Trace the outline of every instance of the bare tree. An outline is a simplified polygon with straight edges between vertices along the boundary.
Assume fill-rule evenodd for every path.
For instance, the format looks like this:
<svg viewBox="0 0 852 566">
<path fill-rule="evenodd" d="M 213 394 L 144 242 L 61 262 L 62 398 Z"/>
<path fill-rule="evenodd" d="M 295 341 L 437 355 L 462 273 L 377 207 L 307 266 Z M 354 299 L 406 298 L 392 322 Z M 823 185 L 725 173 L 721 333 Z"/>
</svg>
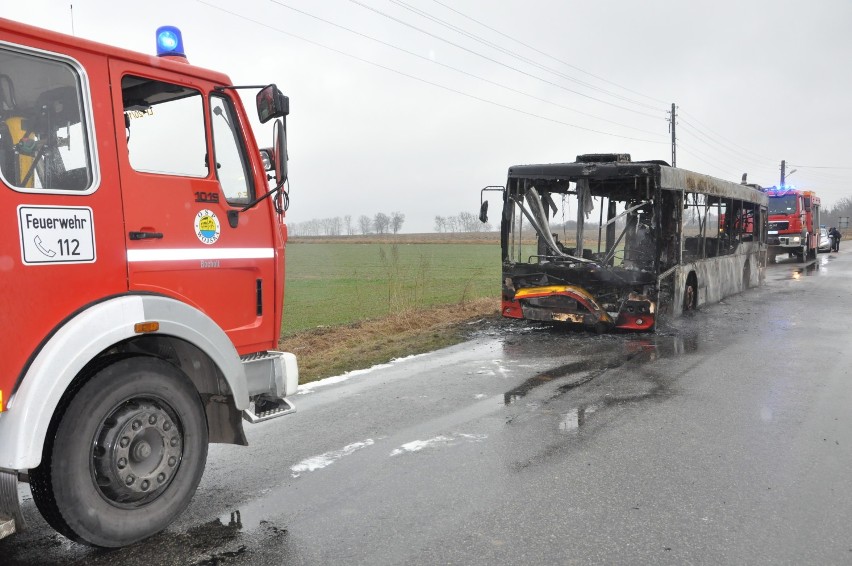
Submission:
<svg viewBox="0 0 852 566">
<path fill-rule="evenodd" d="M 370 233 L 372 230 L 372 222 L 370 218 L 365 215 L 361 215 L 358 220 L 358 222 L 361 233 L 365 235 Z"/>
<path fill-rule="evenodd" d="M 345 215 L 343 218 L 344 223 L 347 236 L 348 235 L 353 235 L 352 216 L 350 215 Z"/>
<path fill-rule="evenodd" d="M 308 236 L 318 236 L 320 233 L 320 221 L 314 219 L 301 223 L 302 231 L 303 235 Z"/>
<path fill-rule="evenodd" d="M 441 216 L 435 216 L 435 222 L 434 227 L 435 231 L 439 233 L 446 231 L 446 219 Z"/>
<path fill-rule="evenodd" d="M 458 217 L 458 220 L 460 231 L 465 232 L 474 232 L 479 231 L 481 224 L 477 216 L 469 212 L 461 212 Z"/>
<path fill-rule="evenodd" d="M 457 217 L 451 217 L 447 217 L 446 222 L 446 227 L 448 232 L 455 233 L 458 229 L 458 221 Z"/>
<path fill-rule="evenodd" d="M 373 223 L 374 228 L 377 234 L 385 234 L 388 230 L 390 223 L 390 217 L 383 213 L 379 212 L 374 216 Z"/>
<path fill-rule="evenodd" d="M 848 222 L 850 217 L 852 217 L 852 198 L 848 197 L 843 197 L 832 207 L 825 207 L 821 213 L 821 222 L 829 227 L 833 226 L 841 230 L 841 234 L 848 229 Z"/>
<path fill-rule="evenodd" d="M 390 222 L 390 226 L 393 234 L 397 234 L 401 228 L 405 219 L 405 215 L 397 211 L 391 213 Z"/>
</svg>

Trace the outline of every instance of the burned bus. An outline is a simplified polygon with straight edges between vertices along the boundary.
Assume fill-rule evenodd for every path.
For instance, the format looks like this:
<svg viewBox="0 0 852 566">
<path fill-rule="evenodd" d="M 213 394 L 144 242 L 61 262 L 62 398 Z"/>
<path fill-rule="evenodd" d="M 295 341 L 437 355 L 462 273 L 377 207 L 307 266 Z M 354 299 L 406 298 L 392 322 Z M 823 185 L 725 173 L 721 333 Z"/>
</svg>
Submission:
<svg viewBox="0 0 852 566">
<path fill-rule="evenodd" d="M 487 190 L 502 190 L 501 242 L 502 254 L 502 313 L 504 317 L 582 325 L 601 332 L 613 329 L 645 331 L 654 329 L 659 315 L 677 315 L 762 283 L 767 259 L 766 237 L 767 197 L 758 186 L 739 184 L 672 167 L 662 161 L 631 161 L 628 154 L 579 155 L 574 163 L 511 166 L 506 186 L 483 188 L 480 220 L 487 222 Z"/>
</svg>

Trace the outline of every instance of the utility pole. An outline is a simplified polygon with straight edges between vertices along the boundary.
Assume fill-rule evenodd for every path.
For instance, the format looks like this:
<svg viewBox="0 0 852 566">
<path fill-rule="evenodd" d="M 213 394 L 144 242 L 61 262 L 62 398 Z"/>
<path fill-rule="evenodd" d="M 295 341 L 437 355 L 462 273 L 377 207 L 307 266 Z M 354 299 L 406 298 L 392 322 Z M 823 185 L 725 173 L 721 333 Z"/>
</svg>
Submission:
<svg viewBox="0 0 852 566">
<path fill-rule="evenodd" d="M 676 167 L 676 107 L 675 103 L 672 103 L 671 107 L 670 130 L 671 134 L 672 156 L 672 167 Z"/>
<path fill-rule="evenodd" d="M 783 188 L 785 184 L 786 170 L 786 161 L 782 159 L 780 170 L 781 170 L 780 179 L 780 188 Z"/>
</svg>

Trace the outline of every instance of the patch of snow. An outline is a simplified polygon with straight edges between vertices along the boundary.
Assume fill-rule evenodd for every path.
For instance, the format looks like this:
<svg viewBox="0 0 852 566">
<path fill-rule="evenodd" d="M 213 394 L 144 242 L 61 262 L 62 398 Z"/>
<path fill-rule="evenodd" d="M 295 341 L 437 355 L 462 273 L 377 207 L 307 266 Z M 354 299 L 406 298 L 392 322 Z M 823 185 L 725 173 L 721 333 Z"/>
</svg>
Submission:
<svg viewBox="0 0 852 566">
<path fill-rule="evenodd" d="M 292 477 L 298 477 L 304 472 L 312 472 L 329 466 L 342 458 L 351 454 L 363 448 L 373 445 L 374 439 L 367 439 L 363 441 L 352 443 L 339 450 L 332 451 L 319 455 L 308 458 L 291 467 Z"/>
<path fill-rule="evenodd" d="M 417 358 L 430 354 L 428 353 L 416 354 L 400 358 L 393 358 L 390 362 L 382 364 L 378 364 L 365 369 L 355 370 L 336 376 L 326 378 L 305 384 L 299 386 L 296 395 L 312 393 L 317 388 L 344 382 L 352 378 L 367 374 L 380 369 L 384 369 L 396 364 L 408 361 Z"/>
<path fill-rule="evenodd" d="M 427 448 L 439 445 L 455 445 L 459 439 L 474 442 L 478 442 L 487 438 L 487 435 L 479 435 L 471 434 L 457 433 L 450 436 L 441 435 L 427 440 L 416 440 L 402 445 L 398 448 L 393 450 L 390 454 L 391 457 L 403 454 L 417 452 Z"/>
</svg>

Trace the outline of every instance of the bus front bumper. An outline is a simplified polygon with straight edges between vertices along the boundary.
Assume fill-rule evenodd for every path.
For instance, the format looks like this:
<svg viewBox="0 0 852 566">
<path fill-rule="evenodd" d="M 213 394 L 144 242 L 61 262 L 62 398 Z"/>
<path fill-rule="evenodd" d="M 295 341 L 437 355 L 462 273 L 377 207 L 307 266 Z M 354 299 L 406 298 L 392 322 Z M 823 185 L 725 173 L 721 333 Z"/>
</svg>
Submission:
<svg viewBox="0 0 852 566">
<path fill-rule="evenodd" d="M 502 304 L 502 313 L 504 317 L 550 322 L 571 323 L 590 327 L 600 331 L 615 328 L 630 330 L 649 330 L 655 327 L 655 302 L 645 296 L 631 293 L 619 313 L 608 313 L 590 293 L 579 286 L 555 286 L 533 287 L 519 289 L 511 296 L 504 294 Z"/>
</svg>

